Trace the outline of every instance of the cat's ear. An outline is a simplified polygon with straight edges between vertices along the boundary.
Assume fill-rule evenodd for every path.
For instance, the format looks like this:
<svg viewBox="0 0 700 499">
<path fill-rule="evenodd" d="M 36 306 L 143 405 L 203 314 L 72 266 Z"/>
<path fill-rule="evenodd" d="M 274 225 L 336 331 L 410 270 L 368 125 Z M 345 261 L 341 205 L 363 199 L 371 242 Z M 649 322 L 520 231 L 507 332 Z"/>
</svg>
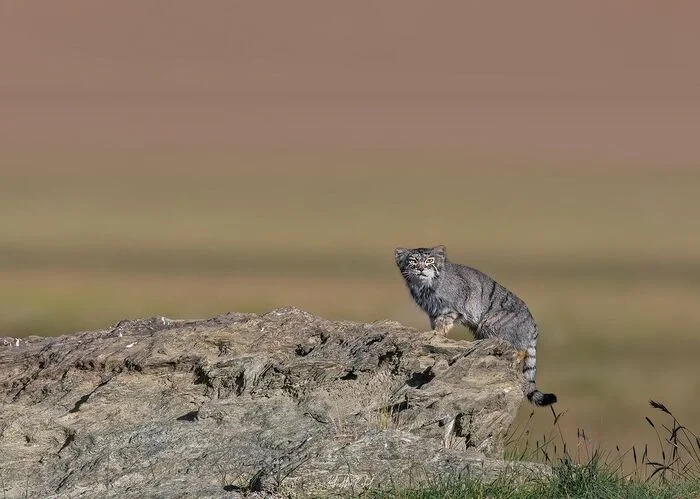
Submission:
<svg viewBox="0 0 700 499">
<path fill-rule="evenodd" d="M 435 255 L 442 256 L 440 257 L 446 258 L 446 247 L 443 245 L 439 245 L 432 248 L 432 249 L 431 253 Z"/>
<path fill-rule="evenodd" d="M 400 263 L 408 253 L 409 251 L 408 249 L 399 247 L 394 250 L 394 254 L 396 263 Z"/>
</svg>

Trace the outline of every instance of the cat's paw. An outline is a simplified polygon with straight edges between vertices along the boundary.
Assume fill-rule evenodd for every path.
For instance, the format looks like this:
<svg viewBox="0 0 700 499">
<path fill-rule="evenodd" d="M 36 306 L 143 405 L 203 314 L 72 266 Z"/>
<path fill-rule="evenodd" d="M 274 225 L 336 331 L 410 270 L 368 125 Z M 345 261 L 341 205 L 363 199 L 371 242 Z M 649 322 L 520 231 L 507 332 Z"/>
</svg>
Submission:
<svg viewBox="0 0 700 499">
<path fill-rule="evenodd" d="M 432 346 L 440 346 L 445 347 L 451 345 L 451 339 L 447 338 L 446 334 L 442 334 L 439 330 L 429 330 L 421 333 L 421 340 Z"/>
<path fill-rule="evenodd" d="M 438 337 L 443 337 L 444 335 L 440 333 L 440 331 L 436 329 L 432 329 L 430 330 L 424 331 L 420 333 L 421 336 L 426 338 L 427 339 Z"/>
<path fill-rule="evenodd" d="M 431 330 L 430 329 L 429 333 L 434 336 L 443 337 L 447 337 L 449 330 L 444 328 L 439 328 Z"/>
</svg>

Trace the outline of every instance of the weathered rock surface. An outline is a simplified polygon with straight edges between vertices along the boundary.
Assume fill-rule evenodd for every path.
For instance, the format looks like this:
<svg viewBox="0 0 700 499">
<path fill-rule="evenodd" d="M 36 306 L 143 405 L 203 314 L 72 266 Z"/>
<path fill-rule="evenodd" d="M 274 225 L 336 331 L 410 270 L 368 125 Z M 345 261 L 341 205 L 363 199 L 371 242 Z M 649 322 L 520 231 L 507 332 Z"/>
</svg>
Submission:
<svg viewBox="0 0 700 499">
<path fill-rule="evenodd" d="M 208 320 L 184 322 L 160 318 L 121 322 L 112 329 L 53 338 L 0 338 L 0 480 L 5 497 L 222 497 L 250 493 L 303 494 L 354 493 L 391 483 L 406 484 L 441 473 L 496 473 L 512 465 L 499 460 L 505 435 L 523 399 L 521 376 L 512 365 L 512 348 L 499 341 L 466 342 L 438 339 L 394 322 L 361 323 L 328 321 L 290 307 L 262 315 L 233 313 Z"/>
</svg>

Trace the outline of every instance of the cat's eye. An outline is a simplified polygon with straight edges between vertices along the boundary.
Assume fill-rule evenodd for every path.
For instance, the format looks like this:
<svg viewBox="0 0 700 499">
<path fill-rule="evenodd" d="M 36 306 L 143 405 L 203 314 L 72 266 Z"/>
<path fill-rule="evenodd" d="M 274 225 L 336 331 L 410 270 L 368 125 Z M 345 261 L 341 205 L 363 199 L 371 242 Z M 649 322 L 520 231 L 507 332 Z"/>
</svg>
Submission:
<svg viewBox="0 0 700 499">
<path fill-rule="evenodd" d="M 435 261 L 434 257 L 429 257 L 425 260 L 425 264 L 428 265 L 433 264 Z"/>
</svg>

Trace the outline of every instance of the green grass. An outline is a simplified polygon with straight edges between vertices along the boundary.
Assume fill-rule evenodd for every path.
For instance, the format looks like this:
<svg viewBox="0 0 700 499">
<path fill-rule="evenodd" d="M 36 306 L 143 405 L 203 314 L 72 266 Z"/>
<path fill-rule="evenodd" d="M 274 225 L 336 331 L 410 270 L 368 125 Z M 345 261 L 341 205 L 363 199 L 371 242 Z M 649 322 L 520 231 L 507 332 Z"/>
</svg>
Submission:
<svg viewBox="0 0 700 499">
<path fill-rule="evenodd" d="M 554 468 L 554 476 L 549 479 L 521 484 L 513 480 L 502 479 L 492 483 L 485 483 L 478 480 L 454 480 L 446 479 L 415 489 L 397 490 L 369 493 L 366 497 L 394 497 L 406 499 L 438 498 L 451 499 L 475 498 L 512 499 L 568 498 L 613 499 L 658 499 L 671 498 L 675 499 L 700 497 L 700 482 L 696 481 L 676 482 L 663 484 L 628 481 L 611 473 L 603 467 L 595 465 L 587 466 L 575 466 L 562 464 Z"/>
<path fill-rule="evenodd" d="M 573 447 L 566 439 L 559 423 L 564 414 L 552 410 L 552 425 L 549 432 L 533 442 L 529 428 L 514 428 L 511 434 L 507 455 L 510 459 L 538 461 L 551 467 L 551 476 L 534 478 L 520 475 L 505 475 L 488 482 L 476 477 L 459 478 L 451 477 L 435 478 L 416 487 L 407 489 L 387 488 L 366 492 L 365 497 L 396 497 L 409 499 L 430 498 L 506 498 L 510 499 L 561 498 L 685 498 L 700 497 L 700 437 L 682 424 L 663 404 L 652 401 L 651 406 L 664 414 L 663 420 L 654 422 L 650 417 L 645 418 L 657 438 L 654 443 L 631 448 L 623 453 L 618 446 L 614 452 L 605 450 L 587 440 L 584 430 L 578 430 Z M 627 460 L 631 466 L 625 466 Z"/>
</svg>

